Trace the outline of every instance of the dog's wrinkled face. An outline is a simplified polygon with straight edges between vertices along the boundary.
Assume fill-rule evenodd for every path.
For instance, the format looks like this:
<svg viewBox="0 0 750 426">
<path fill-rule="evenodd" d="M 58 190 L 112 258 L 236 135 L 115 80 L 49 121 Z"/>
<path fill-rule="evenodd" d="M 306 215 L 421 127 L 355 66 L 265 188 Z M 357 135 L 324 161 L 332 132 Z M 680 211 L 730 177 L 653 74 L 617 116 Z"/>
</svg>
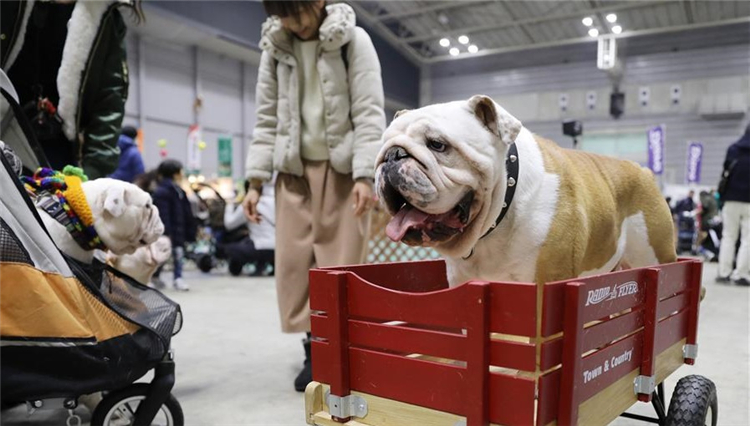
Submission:
<svg viewBox="0 0 750 426">
<path fill-rule="evenodd" d="M 131 254 L 138 248 L 155 242 L 164 232 L 164 227 L 159 217 L 158 209 L 153 205 L 150 195 L 139 188 L 135 185 L 114 179 L 101 178 L 81 184 L 94 217 L 94 226 L 101 239 L 110 251 L 116 254 Z"/>
<path fill-rule="evenodd" d="M 376 161 L 376 189 L 383 205 L 393 217 L 385 231 L 392 240 L 412 245 L 432 246 L 448 254 L 462 254 L 473 246 L 487 225 L 489 211 L 497 213 L 505 193 L 505 154 L 521 129 L 521 123 L 486 96 L 474 96 L 470 100 L 429 106 L 416 110 L 398 113 L 384 135 L 384 144 Z"/>
</svg>

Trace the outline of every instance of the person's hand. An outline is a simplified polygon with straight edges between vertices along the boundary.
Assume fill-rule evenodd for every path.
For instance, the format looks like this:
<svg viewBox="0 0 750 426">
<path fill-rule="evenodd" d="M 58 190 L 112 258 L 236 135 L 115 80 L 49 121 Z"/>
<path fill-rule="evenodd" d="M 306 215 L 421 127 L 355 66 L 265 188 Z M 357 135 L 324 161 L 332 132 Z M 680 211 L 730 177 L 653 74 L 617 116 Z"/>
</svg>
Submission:
<svg viewBox="0 0 750 426">
<path fill-rule="evenodd" d="M 376 203 L 376 199 L 373 194 L 372 183 L 368 180 L 357 180 L 354 185 L 352 192 L 354 199 L 354 204 L 352 207 L 355 211 L 355 215 L 359 217 L 374 207 Z"/>
<path fill-rule="evenodd" d="M 260 223 L 260 216 L 258 212 L 257 207 L 260 197 L 260 192 L 258 189 L 250 188 L 242 203 L 245 215 L 249 221 L 257 224 Z"/>
</svg>

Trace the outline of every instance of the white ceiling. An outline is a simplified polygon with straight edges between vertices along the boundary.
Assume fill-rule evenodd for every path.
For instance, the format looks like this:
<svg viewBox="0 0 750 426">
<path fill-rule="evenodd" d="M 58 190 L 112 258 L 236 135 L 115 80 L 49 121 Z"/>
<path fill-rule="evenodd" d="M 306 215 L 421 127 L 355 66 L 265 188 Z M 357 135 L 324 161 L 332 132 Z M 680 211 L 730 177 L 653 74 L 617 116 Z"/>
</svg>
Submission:
<svg viewBox="0 0 750 426">
<path fill-rule="evenodd" d="M 594 24 L 601 34 L 609 34 L 613 25 L 622 25 L 622 37 L 744 22 L 750 23 L 750 1 L 702 0 L 574 0 L 543 1 L 491 0 L 436 1 L 422 0 L 413 1 L 375 0 L 350 2 L 363 19 L 403 52 L 422 64 L 477 56 L 467 52 L 467 47 L 456 41 L 459 35 L 469 35 L 470 43 L 478 46 L 480 55 L 547 46 L 566 44 L 592 40 L 582 19 L 588 16 L 593 18 Z M 458 47 L 461 53 L 458 57 L 449 56 L 448 48 L 440 46 L 439 40 L 444 37 L 449 38 L 452 47 Z M 614 12 L 618 18 L 616 24 L 608 23 L 605 16 Z"/>
</svg>

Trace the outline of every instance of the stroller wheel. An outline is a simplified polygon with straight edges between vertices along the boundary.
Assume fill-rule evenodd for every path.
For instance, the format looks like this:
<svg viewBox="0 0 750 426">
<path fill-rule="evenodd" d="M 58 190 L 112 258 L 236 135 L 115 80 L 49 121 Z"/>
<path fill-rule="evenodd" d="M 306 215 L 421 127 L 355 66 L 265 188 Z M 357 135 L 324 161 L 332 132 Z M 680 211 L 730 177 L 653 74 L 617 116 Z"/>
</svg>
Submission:
<svg viewBox="0 0 750 426">
<path fill-rule="evenodd" d="M 236 260 L 230 260 L 229 263 L 228 267 L 229 271 L 232 276 L 237 276 L 241 275 L 242 272 L 244 267 L 244 263 L 241 262 Z"/>
<path fill-rule="evenodd" d="M 201 271 L 205 273 L 209 273 L 212 270 L 213 266 L 213 261 L 212 256 L 208 254 L 205 254 L 198 257 L 197 262 L 198 267 Z"/>
<path fill-rule="evenodd" d="M 91 426 L 127 426 L 134 425 L 135 413 L 139 405 L 146 397 L 150 385 L 143 383 L 138 383 L 124 389 L 110 393 L 98 404 L 92 415 Z M 184 426 L 184 419 L 182 409 L 175 397 L 170 393 L 167 399 L 161 407 L 150 424 L 162 426 Z"/>
</svg>

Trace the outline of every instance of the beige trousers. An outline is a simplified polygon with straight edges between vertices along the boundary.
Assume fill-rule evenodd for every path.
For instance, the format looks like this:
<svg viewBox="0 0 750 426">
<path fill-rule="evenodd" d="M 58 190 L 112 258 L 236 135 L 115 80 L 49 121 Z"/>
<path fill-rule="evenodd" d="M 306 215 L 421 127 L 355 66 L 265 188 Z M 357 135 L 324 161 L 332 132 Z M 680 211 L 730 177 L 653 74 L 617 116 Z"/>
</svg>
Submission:
<svg viewBox="0 0 750 426">
<path fill-rule="evenodd" d="M 276 220 L 275 276 L 282 331 L 288 333 L 310 331 L 309 287 L 308 272 L 310 268 L 363 263 L 367 252 L 367 239 L 369 235 L 370 213 L 365 214 L 359 218 L 354 215 L 352 190 L 354 183 L 351 175 L 340 174 L 333 170 L 327 161 L 304 161 L 303 177 L 280 173 L 277 177 L 275 190 Z"/>
</svg>

